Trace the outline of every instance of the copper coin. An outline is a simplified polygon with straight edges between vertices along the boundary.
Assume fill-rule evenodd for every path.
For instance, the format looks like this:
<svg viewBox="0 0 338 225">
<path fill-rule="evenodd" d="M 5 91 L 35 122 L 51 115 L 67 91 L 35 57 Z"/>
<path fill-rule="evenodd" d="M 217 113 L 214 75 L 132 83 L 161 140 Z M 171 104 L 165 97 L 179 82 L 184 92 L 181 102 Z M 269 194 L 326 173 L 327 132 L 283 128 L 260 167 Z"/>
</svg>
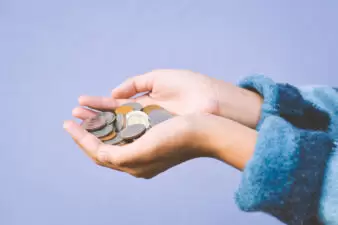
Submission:
<svg viewBox="0 0 338 225">
<path fill-rule="evenodd" d="M 127 127 L 120 132 L 121 138 L 127 141 L 130 140 L 135 139 L 141 136 L 145 133 L 146 129 L 146 127 L 142 124 L 135 124 Z"/>
<path fill-rule="evenodd" d="M 118 145 L 124 142 L 123 141 L 123 140 L 119 134 L 117 134 L 114 138 L 109 140 L 103 141 L 104 144 L 113 145 Z"/>
<path fill-rule="evenodd" d="M 102 129 L 91 132 L 94 135 L 98 138 L 100 138 L 106 136 L 111 133 L 114 129 L 114 126 L 110 124 L 111 125 L 107 125 L 104 127 Z"/>
<path fill-rule="evenodd" d="M 149 105 L 145 107 L 141 110 L 144 112 L 149 115 L 150 112 L 157 109 L 162 109 L 162 107 L 158 105 Z"/>
<path fill-rule="evenodd" d="M 103 117 L 107 124 L 111 124 L 115 121 L 116 117 L 114 113 L 112 112 L 101 112 L 98 114 L 102 117 Z"/>
<path fill-rule="evenodd" d="M 140 103 L 134 102 L 128 102 L 130 103 L 126 103 L 121 106 L 128 106 L 132 107 L 134 111 L 140 111 L 143 107 Z"/>
<path fill-rule="evenodd" d="M 95 116 L 87 119 L 83 121 L 84 122 L 80 125 L 89 132 L 99 130 L 103 128 L 106 124 L 106 123 L 105 119 L 100 116 L 100 114 L 99 114 Z"/>
<path fill-rule="evenodd" d="M 151 111 L 149 115 L 150 121 L 152 127 L 162 122 L 171 118 L 172 116 L 167 110 L 161 109 L 158 109 Z"/>
<path fill-rule="evenodd" d="M 124 114 L 117 114 L 116 116 L 115 127 L 117 132 L 121 132 L 120 131 L 125 128 L 126 124 L 126 118 Z"/>
<path fill-rule="evenodd" d="M 105 136 L 98 138 L 102 141 L 107 141 L 112 139 L 116 137 L 117 133 L 114 131 L 111 132 L 111 133 L 106 136 Z"/>
<path fill-rule="evenodd" d="M 121 106 L 115 109 L 115 113 L 118 114 L 122 114 L 124 115 L 132 111 L 133 111 L 133 107 L 125 105 L 126 106 Z"/>
<path fill-rule="evenodd" d="M 123 146 L 129 143 L 122 141 L 122 142 L 117 145 L 119 146 Z"/>
</svg>

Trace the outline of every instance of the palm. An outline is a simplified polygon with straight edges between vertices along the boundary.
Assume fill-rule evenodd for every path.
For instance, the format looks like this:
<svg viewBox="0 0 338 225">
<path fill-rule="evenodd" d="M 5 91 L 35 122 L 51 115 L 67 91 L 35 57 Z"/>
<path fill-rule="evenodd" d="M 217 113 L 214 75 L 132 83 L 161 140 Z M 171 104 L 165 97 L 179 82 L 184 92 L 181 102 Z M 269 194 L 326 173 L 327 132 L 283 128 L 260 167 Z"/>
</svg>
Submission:
<svg viewBox="0 0 338 225">
<path fill-rule="evenodd" d="M 176 115 L 184 115 L 194 113 L 203 113 L 218 114 L 219 107 L 218 98 L 218 89 L 219 81 L 207 76 L 189 71 L 181 70 L 158 70 L 149 73 L 131 78 L 112 91 L 112 98 L 106 97 L 83 96 L 78 100 L 81 106 L 102 110 L 111 110 L 127 102 L 136 101 L 144 105 L 156 104 L 161 106 Z M 73 116 L 80 118 L 80 119 L 95 115 L 94 111 L 79 107 L 73 110 Z M 148 94 L 134 99 L 129 99 L 132 97 L 143 92 L 148 92 Z"/>
<path fill-rule="evenodd" d="M 157 104 L 176 114 L 181 115 L 198 112 L 214 113 L 217 108 L 217 96 L 215 88 L 216 81 L 211 78 L 204 75 L 187 71 L 182 71 L 160 70 L 135 78 L 131 82 L 127 82 L 119 88 L 114 90 L 112 97 L 116 99 L 122 99 L 131 97 L 131 95 L 145 90 L 150 92 L 148 95 L 136 98 L 136 100 L 144 105 Z M 131 89 L 135 91 L 127 91 Z M 143 85 L 145 87 L 139 87 Z"/>
<path fill-rule="evenodd" d="M 185 119 L 182 117 L 174 117 L 155 126 L 148 131 L 141 137 L 130 144 L 120 148 L 126 148 L 124 152 L 128 153 L 128 160 L 130 163 L 126 161 L 125 164 L 129 167 L 134 167 L 150 165 L 156 161 L 162 161 L 163 163 L 160 169 L 169 168 L 181 162 L 190 159 L 182 156 L 191 154 L 183 154 L 182 149 L 186 149 L 185 152 L 187 153 L 188 146 L 186 146 L 187 135 L 189 135 Z M 130 157 L 131 153 L 135 153 L 134 157 Z M 159 159 L 167 159 L 164 161 Z"/>
<path fill-rule="evenodd" d="M 155 176 L 178 164 L 193 158 L 198 157 L 198 151 L 192 149 L 188 141 L 186 140 L 192 140 L 191 135 L 191 124 L 185 117 L 177 116 L 156 125 L 143 135 L 143 136 L 131 143 L 123 146 L 114 146 L 103 144 L 94 136 L 88 133 L 77 125 L 76 126 L 77 132 L 74 140 L 78 143 L 93 160 L 100 165 L 112 168 L 117 170 L 126 172 L 137 177 L 150 178 Z M 76 117 L 81 119 L 85 119 L 91 115 L 85 113 Z M 105 152 L 106 157 L 103 159 L 99 158 L 102 152 Z"/>
</svg>

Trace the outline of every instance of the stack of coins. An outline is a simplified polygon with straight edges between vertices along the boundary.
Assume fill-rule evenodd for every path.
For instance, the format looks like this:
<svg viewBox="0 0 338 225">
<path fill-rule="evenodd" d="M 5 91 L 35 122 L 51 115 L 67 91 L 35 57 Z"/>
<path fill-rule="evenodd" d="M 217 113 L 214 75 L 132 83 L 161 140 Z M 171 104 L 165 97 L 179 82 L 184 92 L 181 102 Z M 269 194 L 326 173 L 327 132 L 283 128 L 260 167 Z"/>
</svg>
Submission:
<svg viewBox="0 0 338 225">
<path fill-rule="evenodd" d="M 171 118 L 173 115 L 166 110 L 161 107 L 157 105 L 150 105 L 143 107 L 140 103 L 130 102 L 132 103 L 127 103 L 111 111 L 100 112 L 94 117 L 84 120 L 81 126 L 89 132 L 93 134 L 105 144 L 116 145 L 123 145 L 132 142 L 143 135 L 146 131 L 158 124 L 166 120 Z"/>
</svg>

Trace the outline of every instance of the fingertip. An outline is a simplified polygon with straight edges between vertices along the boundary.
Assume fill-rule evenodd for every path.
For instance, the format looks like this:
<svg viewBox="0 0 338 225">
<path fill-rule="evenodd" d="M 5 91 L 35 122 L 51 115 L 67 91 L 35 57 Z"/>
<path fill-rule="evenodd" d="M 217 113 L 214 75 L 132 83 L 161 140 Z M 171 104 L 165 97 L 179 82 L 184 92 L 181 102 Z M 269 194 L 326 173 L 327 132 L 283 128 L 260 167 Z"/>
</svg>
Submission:
<svg viewBox="0 0 338 225">
<path fill-rule="evenodd" d="M 79 119 L 84 120 L 85 120 L 89 118 L 93 117 L 97 115 L 97 113 L 90 109 L 85 108 L 81 107 L 77 107 L 72 110 L 72 116 Z"/>
<path fill-rule="evenodd" d="M 85 131 L 86 130 L 81 129 L 81 126 L 74 121 L 70 120 L 68 120 L 64 122 L 63 126 L 66 131 L 74 138 L 77 139 L 81 136 L 82 136 Z"/>
<path fill-rule="evenodd" d="M 74 123 L 74 121 L 69 120 L 65 120 L 67 121 L 64 121 L 63 126 L 64 129 L 68 131 L 70 130 Z"/>
<path fill-rule="evenodd" d="M 79 97 L 78 100 L 78 101 L 80 105 L 84 105 L 86 101 L 86 99 L 87 97 L 83 95 Z"/>
<path fill-rule="evenodd" d="M 121 90 L 122 84 L 120 85 L 111 91 L 111 97 L 115 98 L 119 98 L 119 97 Z"/>
<path fill-rule="evenodd" d="M 75 118 L 76 117 L 79 115 L 80 111 L 79 107 L 77 107 L 72 110 L 72 114 Z"/>
</svg>

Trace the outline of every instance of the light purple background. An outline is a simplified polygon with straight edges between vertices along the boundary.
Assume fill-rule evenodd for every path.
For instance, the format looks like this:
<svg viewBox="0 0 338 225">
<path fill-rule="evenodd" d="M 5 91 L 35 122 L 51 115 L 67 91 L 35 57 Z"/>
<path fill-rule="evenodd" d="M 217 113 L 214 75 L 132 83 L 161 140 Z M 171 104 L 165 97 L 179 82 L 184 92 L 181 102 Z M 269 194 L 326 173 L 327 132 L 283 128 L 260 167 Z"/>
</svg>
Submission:
<svg viewBox="0 0 338 225">
<path fill-rule="evenodd" d="M 71 109 L 77 105 L 77 97 L 82 94 L 99 95 L 109 95 L 111 90 L 128 77 L 158 68 L 186 68 L 236 83 L 241 77 L 255 73 L 263 73 L 277 80 L 297 84 L 328 84 L 338 86 L 338 1 L 330 1 L 220 1 L 173 0 L 163 1 L 87 1 L 81 0 L 35 1 L 0 0 L 0 87 L 1 113 L 0 224 L 7 225 L 90 225 L 103 224 L 130 225 L 135 224 L 158 225 L 178 225 L 243 224 L 278 225 L 277 220 L 262 214 L 241 213 L 235 205 L 233 197 L 240 178 L 240 173 L 226 165 L 214 160 L 200 159 L 183 164 L 151 180 L 143 180 L 96 166 L 80 151 L 62 128 L 63 120 L 71 118 Z"/>
</svg>

